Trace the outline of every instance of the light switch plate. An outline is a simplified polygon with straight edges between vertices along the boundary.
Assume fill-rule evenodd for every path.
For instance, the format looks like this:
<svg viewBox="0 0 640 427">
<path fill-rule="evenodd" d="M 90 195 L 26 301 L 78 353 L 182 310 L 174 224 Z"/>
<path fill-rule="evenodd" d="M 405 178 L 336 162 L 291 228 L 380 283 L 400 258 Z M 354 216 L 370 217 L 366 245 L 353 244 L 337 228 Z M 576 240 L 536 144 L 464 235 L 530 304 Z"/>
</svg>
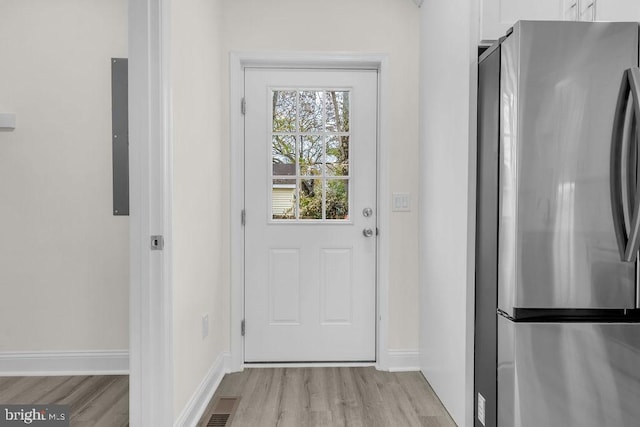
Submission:
<svg viewBox="0 0 640 427">
<path fill-rule="evenodd" d="M 392 193 L 392 211 L 399 212 L 407 212 L 411 211 L 411 197 L 410 193 Z"/>
</svg>

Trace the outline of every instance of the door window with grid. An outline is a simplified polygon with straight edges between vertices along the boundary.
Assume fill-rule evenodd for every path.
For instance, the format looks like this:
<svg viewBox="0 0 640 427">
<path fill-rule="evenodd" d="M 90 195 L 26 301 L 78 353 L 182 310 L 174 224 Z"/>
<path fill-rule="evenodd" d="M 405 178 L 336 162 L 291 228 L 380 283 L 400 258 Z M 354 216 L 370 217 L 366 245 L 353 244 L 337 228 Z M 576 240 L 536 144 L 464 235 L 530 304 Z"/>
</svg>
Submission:
<svg viewBox="0 0 640 427">
<path fill-rule="evenodd" d="M 271 220 L 295 222 L 300 221 L 349 220 L 350 204 L 349 194 L 350 180 L 349 160 L 350 144 L 350 135 L 349 131 L 350 113 L 349 105 L 350 91 L 345 90 L 311 89 L 271 89 L 272 106 L 271 119 L 272 145 L 272 167 Z"/>
</svg>

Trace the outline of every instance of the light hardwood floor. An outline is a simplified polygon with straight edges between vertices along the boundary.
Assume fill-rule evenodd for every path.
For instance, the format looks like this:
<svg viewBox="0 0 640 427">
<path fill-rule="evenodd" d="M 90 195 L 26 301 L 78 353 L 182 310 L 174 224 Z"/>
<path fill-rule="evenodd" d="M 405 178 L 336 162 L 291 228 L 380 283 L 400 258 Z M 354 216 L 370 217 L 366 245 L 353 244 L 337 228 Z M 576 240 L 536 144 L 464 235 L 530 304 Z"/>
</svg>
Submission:
<svg viewBox="0 0 640 427">
<path fill-rule="evenodd" d="M 61 376 L 59 377 L 0 377 L 0 404 L 57 404 L 70 406 L 70 427 L 121 427 L 129 425 L 129 383 L 128 376 Z"/>
<path fill-rule="evenodd" d="M 246 369 L 242 372 L 226 375 L 197 427 L 205 427 L 211 415 L 216 398 L 220 396 L 242 396 L 233 421 L 226 426 L 241 427 L 262 427 L 273 426 L 284 427 L 327 426 L 392 427 L 415 426 L 442 427 L 456 427 L 454 423 L 423 376 L 417 372 L 397 373 L 381 372 L 372 367 L 362 368 L 284 368 Z"/>
</svg>

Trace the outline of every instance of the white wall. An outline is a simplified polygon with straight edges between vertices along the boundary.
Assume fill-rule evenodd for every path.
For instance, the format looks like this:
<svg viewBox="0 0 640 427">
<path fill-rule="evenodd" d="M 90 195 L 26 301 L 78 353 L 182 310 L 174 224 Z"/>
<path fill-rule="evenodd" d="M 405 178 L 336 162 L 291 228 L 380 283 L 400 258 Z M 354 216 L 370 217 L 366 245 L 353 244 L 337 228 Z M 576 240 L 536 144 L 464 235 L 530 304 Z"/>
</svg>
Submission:
<svg viewBox="0 0 640 427">
<path fill-rule="evenodd" d="M 459 426 L 473 426 L 473 314 L 475 167 L 475 115 L 477 67 L 477 16 L 476 3 L 465 0 L 428 0 L 422 5 L 420 116 L 421 207 L 420 222 L 420 283 L 421 327 L 420 346 L 422 371 Z"/>
<path fill-rule="evenodd" d="M 0 351 L 67 351 L 128 349 L 128 256 L 128 217 L 112 216 L 111 97 L 110 57 L 127 57 L 127 0 L 2 0 L 0 8 L 0 112 L 17 112 L 17 127 L 13 132 L 0 131 L 0 331 Z"/>
<path fill-rule="evenodd" d="M 222 236 L 229 227 L 224 216 L 229 207 L 222 200 L 228 197 L 228 178 L 222 175 L 227 162 L 222 151 L 228 142 L 221 138 L 221 105 L 229 92 L 221 92 L 221 67 L 220 34 L 221 2 L 208 0 L 181 0 L 173 2 L 171 13 L 171 76 L 173 123 L 172 145 L 173 149 L 173 310 L 174 415 L 178 416 L 220 354 L 229 348 L 229 318 L 230 314 L 228 264 Z M 209 336 L 202 339 L 202 317 L 206 313 L 209 317 Z"/>
<path fill-rule="evenodd" d="M 373 52 L 389 54 L 390 61 L 390 122 L 391 146 L 390 170 L 391 180 L 389 184 L 391 192 L 410 192 L 413 197 L 413 211 L 408 213 L 391 213 L 391 230 L 380 230 L 391 235 L 389 348 L 416 350 L 418 346 L 418 278 L 417 253 L 418 141 L 418 71 L 419 9 L 410 0 L 334 0 L 312 1 L 288 0 L 224 0 L 223 32 L 224 36 L 224 94 L 228 93 L 229 82 L 227 56 L 229 51 L 255 51 L 260 50 L 293 51 Z M 224 125 L 228 123 L 228 99 L 224 99 Z M 224 167 L 225 181 L 230 175 L 229 168 Z M 225 194 L 225 204 L 230 195 Z M 225 151 L 225 159 L 230 157 Z"/>
</svg>

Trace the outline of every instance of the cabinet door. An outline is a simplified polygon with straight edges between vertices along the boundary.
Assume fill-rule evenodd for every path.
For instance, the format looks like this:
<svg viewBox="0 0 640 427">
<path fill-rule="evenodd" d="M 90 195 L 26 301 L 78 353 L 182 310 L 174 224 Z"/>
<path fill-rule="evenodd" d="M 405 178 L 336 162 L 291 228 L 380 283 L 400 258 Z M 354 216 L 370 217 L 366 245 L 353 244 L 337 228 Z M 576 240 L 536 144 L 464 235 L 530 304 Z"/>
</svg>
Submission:
<svg viewBox="0 0 640 427">
<path fill-rule="evenodd" d="M 597 20 L 596 14 L 596 10 L 597 0 L 581 0 L 578 2 L 579 14 L 579 21 L 593 22 Z"/>
<path fill-rule="evenodd" d="M 596 0 L 595 9 L 596 20 L 601 21 L 613 21 L 636 22 L 640 22 L 640 1 L 636 0 Z"/>
<path fill-rule="evenodd" d="M 518 20 L 562 20 L 572 1 L 568 0 L 538 0 L 534 1 L 530 0 L 482 0 L 481 25 L 481 32 L 480 36 L 481 42 L 487 43 L 496 40 L 505 35 L 506 31 Z M 617 0 L 620 1 L 636 2 L 639 0 Z"/>
</svg>

